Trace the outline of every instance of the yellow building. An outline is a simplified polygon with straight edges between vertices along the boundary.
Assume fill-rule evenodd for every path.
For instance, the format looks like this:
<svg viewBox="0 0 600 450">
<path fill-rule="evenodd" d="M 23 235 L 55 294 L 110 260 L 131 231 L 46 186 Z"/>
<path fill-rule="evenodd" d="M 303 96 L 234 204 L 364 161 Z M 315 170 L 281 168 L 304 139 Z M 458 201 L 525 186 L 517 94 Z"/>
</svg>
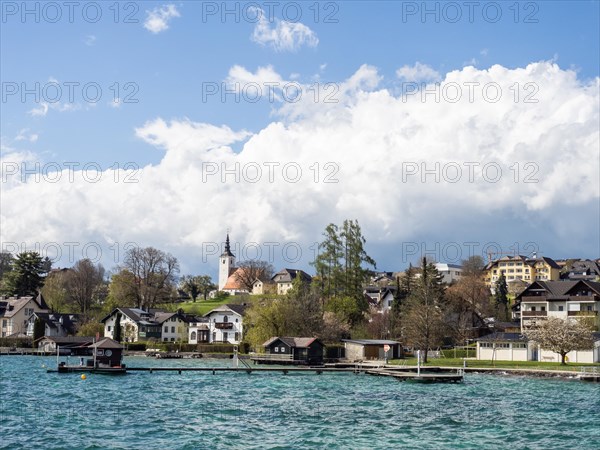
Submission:
<svg viewBox="0 0 600 450">
<path fill-rule="evenodd" d="M 503 273 L 507 282 L 521 280 L 528 284 L 537 281 L 555 281 L 560 279 L 560 267 L 555 261 L 548 257 L 532 258 L 527 258 L 521 255 L 514 256 L 506 256 L 488 263 L 484 269 L 484 279 L 486 283 L 490 288 L 494 287 L 499 278 L 501 273 Z"/>
</svg>

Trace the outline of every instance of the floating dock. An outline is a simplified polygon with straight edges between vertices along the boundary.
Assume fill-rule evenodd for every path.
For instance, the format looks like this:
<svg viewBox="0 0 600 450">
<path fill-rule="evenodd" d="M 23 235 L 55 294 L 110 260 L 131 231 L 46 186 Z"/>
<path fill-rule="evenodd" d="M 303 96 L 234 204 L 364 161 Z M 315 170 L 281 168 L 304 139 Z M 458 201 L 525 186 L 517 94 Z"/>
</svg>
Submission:
<svg viewBox="0 0 600 450">
<path fill-rule="evenodd" d="M 367 374 L 377 376 L 385 376 L 392 377 L 400 381 L 406 381 L 422 383 L 459 383 L 464 381 L 464 373 L 460 371 L 455 372 L 433 371 L 434 372 L 426 371 L 416 372 L 413 370 L 401 370 L 379 369 L 365 371 Z"/>
</svg>

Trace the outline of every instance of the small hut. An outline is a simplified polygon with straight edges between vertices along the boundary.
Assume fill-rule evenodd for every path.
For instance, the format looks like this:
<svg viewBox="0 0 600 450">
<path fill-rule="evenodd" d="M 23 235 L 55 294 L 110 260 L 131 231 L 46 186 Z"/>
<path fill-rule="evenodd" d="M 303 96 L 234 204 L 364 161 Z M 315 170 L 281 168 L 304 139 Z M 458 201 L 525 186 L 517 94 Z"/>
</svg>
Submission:
<svg viewBox="0 0 600 450">
<path fill-rule="evenodd" d="M 96 367 L 124 367 L 122 364 L 122 355 L 124 347 L 114 340 L 109 338 L 103 338 L 90 346 L 95 353 Z"/>
</svg>

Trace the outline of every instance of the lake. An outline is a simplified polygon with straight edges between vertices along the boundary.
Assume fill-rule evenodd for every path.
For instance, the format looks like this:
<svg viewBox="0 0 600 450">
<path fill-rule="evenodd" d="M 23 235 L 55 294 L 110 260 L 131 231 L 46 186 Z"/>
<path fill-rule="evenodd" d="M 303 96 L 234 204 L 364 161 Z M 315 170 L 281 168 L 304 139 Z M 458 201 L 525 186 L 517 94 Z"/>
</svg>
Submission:
<svg viewBox="0 0 600 450">
<path fill-rule="evenodd" d="M 79 375 L 47 373 L 43 366 L 56 367 L 52 357 L 2 356 L 0 360 L 0 449 L 297 449 L 393 449 L 400 448 L 465 449 L 500 448 L 527 449 L 600 449 L 600 384 L 560 379 L 542 379 L 512 376 L 467 374 L 463 384 L 423 384 L 402 383 L 390 378 L 348 373 L 303 374 L 204 372 L 135 372 L 122 376 L 88 374 L 85 381 Z M 221 366 L 230 364 L 230 360 L 159 360 L 129 357 L 124 359 L 128 366 Z"/>
</svg>

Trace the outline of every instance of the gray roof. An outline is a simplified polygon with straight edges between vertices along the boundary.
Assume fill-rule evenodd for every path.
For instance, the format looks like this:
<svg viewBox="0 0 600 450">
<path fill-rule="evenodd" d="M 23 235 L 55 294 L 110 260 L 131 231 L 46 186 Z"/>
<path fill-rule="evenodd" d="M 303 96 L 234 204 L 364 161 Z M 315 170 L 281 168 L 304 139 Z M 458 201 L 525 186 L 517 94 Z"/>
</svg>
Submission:
<svg viewBox="0 0 600 450">
<path fill-rule="evenodd" d="M 267 347 L 278 340 L 283 342 L 290 347 L 303 348 L 308 348 L 312 343 L 316 341 L 321 342 L 317 338 L 309 337 L 273 337 L 264 343 L 263 346 Z"/>
<path fill-rule="evenodd" d="M 554 299 L 563 299 L 569 296 L 570 291 L 579 284 L 582 284 L 596 292 L 596 294 L 600 295 L 600 283 L 586 280 L 576 280 L 568 281 L 535 281 L 517 296 L 517 299 L 521 299 L 522 296 L 526 296 L 528 293 L 541 290 L 546 292 L 544 296 L 549 300 Z"/>
<path fill-rule="evenodd" d="M 484 342 L 497 341 L 515 341 L 526 342 L 529 340 L 520 333 L 511 333 L 498 332 L 476 339 L 476 341 Z"/>
<path fill-rule="evenodd" d="M 292 269 L 284 268 L 275 274 L 271 279 L 276 282 L 292 282 L 295 278 L 300 277 L 303 281 L 308 282 L 312 282 L 312 277 L 305 272 L 301 270 L 297 269 Z"/>
<path fill-rule="evenodd" d="M 400 345 L 400 342 L 395 341 L 391 340 L 387 340 L 367 339 L 344 339 L 341 341 L 365 345 Z"/>
</svg>

